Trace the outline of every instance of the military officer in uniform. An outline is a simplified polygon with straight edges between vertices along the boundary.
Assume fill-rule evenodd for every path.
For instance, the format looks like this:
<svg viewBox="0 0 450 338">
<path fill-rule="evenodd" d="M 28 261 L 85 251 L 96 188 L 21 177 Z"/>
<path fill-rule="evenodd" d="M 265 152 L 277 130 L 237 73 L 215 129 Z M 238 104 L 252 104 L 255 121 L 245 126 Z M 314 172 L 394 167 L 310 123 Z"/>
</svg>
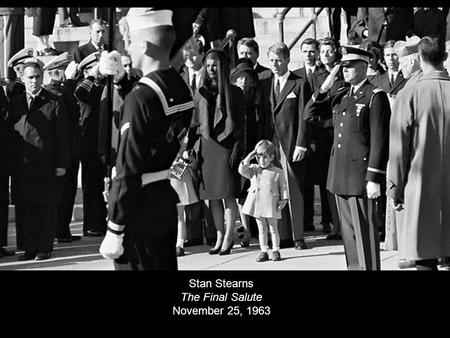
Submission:
<svg viewBox="0 0 450 338">
<path fill-rule="evenodd" d="M 50 83 L 44 86 L 45 89 L 61 97 L 67 115 L 68 127 L 68 132 L 70 147 L 70 164 L 63 178 L 62 198 L 58 206 L 58 218 L 55 236 L 57 242 L 60 243 L 72 242 L 74 240 L 78 240 L 82 237 L 71 235 L 70 226 L 78 183 L 77 181 L 80 162 L 80 130 L 78 122 L 80 110 L 76 100 L 73 94 L 77 85 L 77 81 L 73 78 L 74 74 L 73 63 L 69 69 L 66 76 L 65 71 L 71 61 L 68 52 L 64 52 L 50 60 L 47 64 L 45 64 L 43 69 L 48 72 Z"/>
<path fill-rule="evenodd" d="M 27 61 L 33 58 L 34 52 L 34 48 L 26 48 L 21 50 L 11 57 L 6 66 L 13 68 L 16 73 L 16 79 L 7 83 L 6 88 L 6 93 L 7 97 L 11 100 L 15 95 L 23 93 L 25 90 L 25 86 L 21 80 L 23 67 L 23 64 Z"/>
<path fill-rule="evenodd" d="M 80 114 L 79 123 L 81 131 L 81 153 L 82 175 L 83 203 L 83 235 L 90 237 L 100 237 L 104 235 L 106 230 L 106 218 L 107 212 L 105 202 L 103 197 L 104 183 L 104 178 L 106 175 L 106 167 L 98 155 L 99 111 L 101 96 L 106 85 L 106 79 L 98 70 L 99 53 L 92 53 L 84 59 L 78 66 L 78 70 L 84 73 L 85 79 L 78 84 L 74 93 L 80 107 Z"/>
<path fill-rule="evenodd" d="M 128 48 L 134 67 L 141 69 L 145 75 L 125 99 L 120 131 L 120 140 L 116 163 L 117 175 L 113 178 L 108 204 L 109 221 L 106 234 L 99 251 L 105 258 L 116 259 L 115 263 L 128 264 L 132 270 L 177 270 L 176 246 L 177 230 L 177 213 L 176 204 L 179 200 L 177 194 L 170 184 L 169 177 L 169 170 L 180 148 L 180 143 L 189 127 L 194 105 L 190 90 L 179 74 L 169 66 L 170 53 L 176 38 L 172 20 L 172 10 L 154 10 L 143 8 L 129 10 L 127 17 L 130 44 Z"/>
<path fill-rule="evenodd" d="M 380 270 L 379 240 L 376 222 L 375 199 L 380 196 L 381 186 L 386 184 L 386 169 L 389 147 L 388 143 L 390 111 L 389 101 L 385 92 L 375 87 L 367 80 L 366 71 L 371 54 L 357 46 L 342 47 L 342 63 L 334 67 L 330 74 L 317 92 L 313 95 L 310 110 L 320 109 L 321 105 L 328 105 L 332 108 L 334 123 L 334 141 L 331 153 L 327 183 L 327 190 L 337 195 L 338 207 L 348 269 L 353 270 Z M 351 84 L 341 88 L 333 95 L 327 97 L 326 93 L 333 86 L 337 72 L 342 67 L 345 82 Z"/>
</svg>

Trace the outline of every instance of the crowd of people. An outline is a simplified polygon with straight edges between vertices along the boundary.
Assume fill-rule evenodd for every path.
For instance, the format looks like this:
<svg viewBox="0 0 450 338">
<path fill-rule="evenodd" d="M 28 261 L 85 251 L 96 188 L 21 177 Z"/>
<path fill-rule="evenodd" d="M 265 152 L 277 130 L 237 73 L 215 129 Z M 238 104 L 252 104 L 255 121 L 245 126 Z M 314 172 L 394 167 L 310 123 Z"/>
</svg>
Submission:
<svg viewBox="0 0 450 338">
<path fill-rule="evenodd" d="M 173 65 L 176 36 L 175 12 L 167 10 L 130 9 L 124 24 L 125 51 L 105 51 L 104 22 L 95 18 L 90 24 L 90 42 L 76 49 L 73 62 L 68 52 L 57 55 L 45 65 L 37 58 L 41 53 L 26 47 L 7 60 L 18 76 L 0 92 L 1 207 L 7 222 L 8 182 L 11 176 L 11 196 L 16 212 L 17 249 L 25 251 L 18 260 L 50 259 L 54 244 L 81 240 L 69 232 L 80 164 L 83 194 L 83 236 L 105 236 L 99 250 L 105 258 L 114 259 L 116 268 L 176 270 L 176 256 L 183 256 L 188 246 L 209 244 L 211 255 L 231 255 L 234 245 L 248 247 L 252 236 L 258 239 L 261 251 L 257 262 L 268 261 L 271 248 L 273 261 L 282 260 L 282 248 L 308 249 L 304 234 L 314 230 L 314 186 L 320 187 L 321 230 L 328 240 L 343 240 L 348 270 L 380 270 L 380 241 L 384 241 L 387 250 L 400 250 L 400 268 L 435 269 L 450 256 L 450 231 L 447 219 L 447 188 L 448 98 L 450 78 L 444 66 L 446 18 L 445 8 L 358 8 L 347 32 L 348 44 L 341 46 L 338 37 L 304 38 L 299 46 L 305 66 L 290 71 L 290 49 L 282 42 L 273 43 L 267 50 L 268 68 L 259 63 L 260 49 L 252 29 L 238 31 L 235 53 L 218 48 L 214 38 L 203 37 L 200 23 L 209 12 L 204 8 L 192 26 L 193 34 L 177 53 L 183 61 L 182 67 Z M 108 132 L 107 76 L 114 76 L 112 130 Z M 111 187 L 105 204 L 104 182 L 108 166 L 113 166 Z M 15 254 L 5 249 L 7 225 L 3 226 L 0 257 Z M 48 72 L 51 83 L 43 85 L 44 72 Z M 380 15 L 385 21 L 378 27 Z"/>
</svg>

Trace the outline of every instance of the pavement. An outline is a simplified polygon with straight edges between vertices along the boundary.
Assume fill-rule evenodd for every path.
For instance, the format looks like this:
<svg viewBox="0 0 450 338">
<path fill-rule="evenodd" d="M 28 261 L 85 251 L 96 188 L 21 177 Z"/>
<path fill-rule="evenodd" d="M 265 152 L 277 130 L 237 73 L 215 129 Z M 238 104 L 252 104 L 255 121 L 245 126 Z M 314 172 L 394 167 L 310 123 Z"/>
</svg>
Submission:
<svg viewBox="0 0 450 338">
<path fill-rule="evenodd" d="M 277 262 L 256 262 L 256 258 L 260 253 L 257 239 L 253 237 L 248 248 L 242 248 L 239 244 L 235 244 L 230 255 L 209 255 L 210 246 L 204 245 L 185 248 L 185 256 L 178 257 L 178 269 L 182 271 L 225 271 L 229 270 L 262 271 L 280 270 L 295 271 L 305 270 L 322 271 L 335 271 L 346 270 L 345 256 L 342 241 L 330 240 L 325 239 L 326 235 L 322 233 L 317 217 L 315 221 L 316 231 L 306 233 L 305 240 L 309 248 L 305 250 L 297 250 L 290 248 L 280 250 L 282 260 Z M 98 250 L 103 238 L 89 237 L 83 237 L 79 240 L 69 243 L 55 244 L 51 259 L 44 261 L 18 261 L 16 257 L 23 252 L 18 251 L 14 256 L 0 258 L 0 270 L 97 270 L 114 270 L 112 261 L 103 259 Z M 400 270 L 397 266 L 398 251 L 384 251 L 384 243 L 381 243 L 381 270 Z M 9 222 L 9 237 L 7 249 L 15 250 L 15 223 Z M 82 222 L 72 222 L 71 227 L 72 235 L 82 235 Z M 403 270 L 416 270 L 412 268 Z"/>
</svg>

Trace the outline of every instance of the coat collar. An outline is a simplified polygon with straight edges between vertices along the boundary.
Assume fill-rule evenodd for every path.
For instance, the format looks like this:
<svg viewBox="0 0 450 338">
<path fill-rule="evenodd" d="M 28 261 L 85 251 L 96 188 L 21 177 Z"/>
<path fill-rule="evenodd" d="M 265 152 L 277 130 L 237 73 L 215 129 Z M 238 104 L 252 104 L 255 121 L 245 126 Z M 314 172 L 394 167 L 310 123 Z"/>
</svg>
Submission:
<svg viewBox="0 0 450 338">
<path fill-rule="evenodd" d="M 289 76 L 283 88 L 277 101 L 275 103 L 274 95 L 273 97 L 274 87 L 274 81 L 275 77 L 272 75 L 271 80 L 271 92 L 270 99 L 272 110 L 274 114 L 277 113 L 281 105 L 287 96 L 292 90 L 295 85 L 295 80 L 297 76 L 291 72 L 290 72 Z"/>
<path fill-rule="evenodd" d="M 366 79 L 354 94 L 352 99 L 350 98 L 349 98 L 340 102 L 344 103 L 340 105 L 339 110 L 342 111 L 346 110 L 349 106 L 353 106 L 358 102 L 364 97 L 365 97 L 366 92 L 371 86 L 370 87 L 370 82 Z M 344 89 L 343 90 L 345 94 L 344 97 L 347 97 L 347 93 L 348 94 L 351 87 L 352 86 L 348 86 L 348 88 Z"/>
</svg>

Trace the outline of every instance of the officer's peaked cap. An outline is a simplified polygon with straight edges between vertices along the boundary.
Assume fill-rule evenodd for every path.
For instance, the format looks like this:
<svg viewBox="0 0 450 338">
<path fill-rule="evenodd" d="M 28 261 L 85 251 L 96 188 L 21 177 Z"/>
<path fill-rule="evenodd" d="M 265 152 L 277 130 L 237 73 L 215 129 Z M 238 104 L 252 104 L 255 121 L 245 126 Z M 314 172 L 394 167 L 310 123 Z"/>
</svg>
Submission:
<svg viewBox="0 0 450 338">
<path fill-rule="evenodd" d="M 68 52 L 64 52 L 50 60 L 49 62 L 44 65 L 43 69 L 46 70 L 62 69 L 67 65 L 69 64 L 71 60 L 70 59 L 69 54 Z"/>
<path fill-rule="evenodd" d="M 32 58 L 34 54 L 34 49 L 32 48 L 26 48 L 19 51 L 14 55 L 11 57 L 7 64 L 8 67 L 13 67 L 21 63 L 24 63 L 26 59 Z"/>
<path fill-rule="evenodd" d="M 341 49 L 342 57 L 341 62 L 342 66 L 349 64 L 354 61 L 363 61 L 367 63 L 369 62 L 369 60 L 373 55 L 368 51 L 361 48 L 357 45 L 354 45 L 350 46 L 342 46 Z"/>
<path fill-rule="evenodd" d="M 83 70 L 90 66 L 99 61 L 100 55 L 100 53 L 99 52 L 95 52 L 90 54 L 82 60 L 78 66 L 78 70 Z"/>
</svg>

